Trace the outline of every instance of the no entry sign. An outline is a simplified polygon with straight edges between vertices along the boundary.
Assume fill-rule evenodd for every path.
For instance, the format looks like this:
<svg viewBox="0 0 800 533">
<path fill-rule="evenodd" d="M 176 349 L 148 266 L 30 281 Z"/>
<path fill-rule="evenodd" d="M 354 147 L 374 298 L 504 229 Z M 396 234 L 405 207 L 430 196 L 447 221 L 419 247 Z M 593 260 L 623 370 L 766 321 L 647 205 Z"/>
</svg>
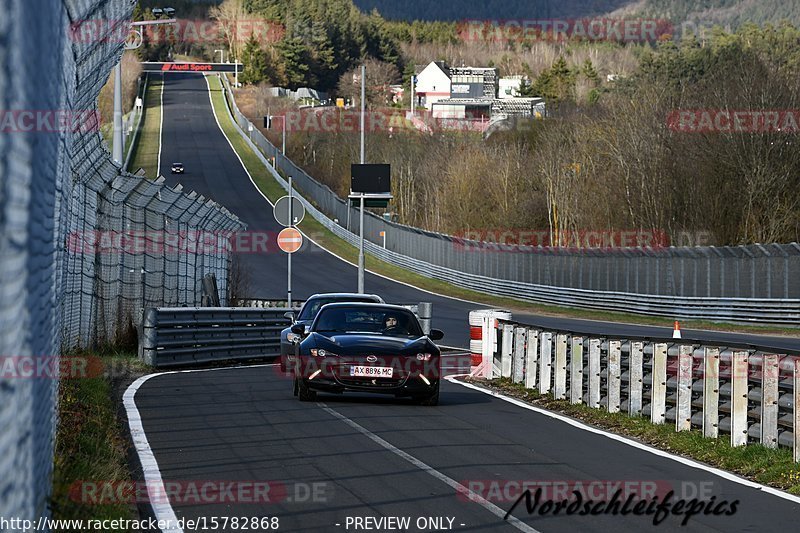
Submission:
<svg viewBox="0 0 800 533">
<path fill-rule="evenodd" d="M 299 250 L 303 243 L 303 238 L 301 233 L 292 227 L 283 229 L 279 234 L 277 241 L 280 249 L 285 252 L 291 254 Z"/>
</svg>

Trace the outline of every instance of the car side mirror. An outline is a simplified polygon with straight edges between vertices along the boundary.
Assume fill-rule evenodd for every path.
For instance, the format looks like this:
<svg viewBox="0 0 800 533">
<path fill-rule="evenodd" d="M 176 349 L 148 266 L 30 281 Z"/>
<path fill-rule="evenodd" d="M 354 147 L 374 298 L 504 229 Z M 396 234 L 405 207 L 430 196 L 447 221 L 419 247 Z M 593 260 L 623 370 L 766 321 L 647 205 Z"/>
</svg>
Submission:
<svg viewBox="0 0 800 533">
<path fill-rule="evenodd" d="M 291 332 L 297 335 L 301 335 L 301 336 L 305 334 L 305 325 L 301 324 L 293 324 L 291 327 Z"/>
<path fill-rule="evenodd" d="M 283 314 L 285 315 L 282 315 L 293 323 L 295 320 L 295 316 L 294 312 L 290 311 Z"/>
<path fill-rule="evenodd" d="M 436 341 L 440 340 L 444 337 L 444 333 L 442 330 L 436 329 L 431 329 L 431 330 L 428 335 L 428 336 L 432 341 Z"/>
</svg>

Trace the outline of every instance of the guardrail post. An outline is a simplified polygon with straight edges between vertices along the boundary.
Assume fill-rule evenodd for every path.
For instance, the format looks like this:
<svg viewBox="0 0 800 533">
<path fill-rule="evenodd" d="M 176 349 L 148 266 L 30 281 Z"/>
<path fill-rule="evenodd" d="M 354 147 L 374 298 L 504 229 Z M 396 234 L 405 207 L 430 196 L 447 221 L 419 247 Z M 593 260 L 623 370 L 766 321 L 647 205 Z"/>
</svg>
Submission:
<svg viewBox="0 0 800 533">
<path fill-rule="evenodd" d="M 793 434 L 793 457 L 795 462 L 800 462 L 800 358 L 794 358 L 793 375 L 793 424 L 792 428 Z"/>
<path fill-rule="evenodd" d="M 775 354 L 763 355 L 762 362 L 761 401 L 761 418 L 760 422 L 761 434 L 761 442 L 763 446 L 770 448 L 778 448 L 779 388 L 779 368 L 778 355 Z"/>
<path fill-rule="evenodd" d="M 588 369 L 589 373 L 588 380 L 588 405 L 592 408 L 596 409 L 600 407 L 600 367 L 601 343 L 600 339 L 590 339 L 589 344 L 589 362 Z"/>
<path fill-rule="evenodd" d="M 564 399 L 566 395 L 566 373 L 567 363 L 566 359 L 567 345 L 567 335 L 563 334 L 556 334 L 556 344 L 555 348 L 556 352 L 554 374 L 554 395 L 555 399 Z"/>
<path fill-rule="evenodd" d="M 503 334 L 501 352 L 501 378 L 511 378 L 512 370 L 512 358 L 513 342 L 514 338 L 513 334 L 514 326 L 511 324 L 504 324 L 502 330 Z"/>
<path fill-rule="evenodd" d="M 494 355 L 496 340 L 496 330 L 494 327 L 494 319 L 491 313 L 486 313 L 482 318 L 482 347 L 481 351 L 483 372 L 482 377 L 486 379 L 493 379 Z"/>
<path fill-rule="evenodd" d="M 582 404 L 583 394 L 583 337 L 571 337 L 572 344 L 570 352 L 570 402 L 573 404 Z"/>
<path fill-rule="evenodd" d="M 621 365 L 621 341 L 617 340 L 610 340 L 608 346 L 607 381 L 607 411 L 610 413 L 615 413 L 620 411 Z"/>
<path fill-rule="evenodd" d="M 514 341 L 513 364 L 512 374 L 514 383 L 522 383 L 524 378 L 525 348 L 525 341 L 527 328 L 521 327 L 516 327 L 514 333 L 515 337 Z"/>
<path fill-rule="evenodd" d="M 705 348 L 703 360 L 703 436 L 709 438 L 718 438 L 719 430 L 719 378 L 720 352 L 718 348 Z"/>
<path fill-rule="evenodd" d="M 666 405 L 666 394 L 667 390 L 666 383 L 667 379 L 666 374 L 668 345 L 664 343 L 658 343 L 653 346 L 651 397 L 651 421 L 655 424 L 662 424 L 665 422 Z"/>
<path fill-rule="evenodd" d="M 432 307 L 432 303 L 428 302 L 420 302 L 417 307 L 418 318 L 423 331 L 426 335 L 430 333 L 431 327 Z"/>
<path fill-rule="evenodd" d="M 632 416 L 641 416 L 642 410 L 643 376 L 643 353 L 644 347 L 643 342 L 638 341 L 630 343 L 629 374 L 629 414 Z"/>
<path fill-rule="evenodd" d="M 538 347 L 539 332 L 529 328 L 527 331 L 526 355 L 525 376 L 525 387 L 531 389 L 535 388 L 537 379 Z"/>
<path fill-rule="evenodd" d="M 157 323 L 158 313 L 156 308 L 149 308 L 144 311 L 144 317 L 142 322 L 139 358 L 146 364 L 150 366 L 156 366 L 156 359 L 158 343 L 157 336 Z"/>
<path fill-rule="evenodd" d="M 731 414 L 732 418 L 731 425 L 731 446 L 742 446 L 747 444 L 747 436 L 748 379 L 748 352 L 739 351 L 732 354 L 731 359 L 731 367 L 732 371 L 731 382 L 731 399 L 732 403 Z"/>
<path fill-rule="evenodd" d="M 541 353 L 539 384 L 539 390 L 540 394 L 546 394 L 550 392 L 551 388 L 551 376 L 553 363 L 552 354 L 552 333 L 543 331 L 540 335 Z"/>
<path fill-rule="evenodd" d="M 693 346 L 688 346 L 682 345 L 680 348 L 678 363 L 678 372 L 676 422 L 676 431 L 687 431 L 691 429 L 691 404 L 692 394 L 693 362 L 692 358 L 693 352 Z"/>
<path fill-rule="evenodd" d="M 501 377 L 502 373 L 502 355 L 503 327 L 493 315 L 490 320 L 493 320 L 493 348 L 491 362 L 492 360 L 492 380 Z"/>
</svg>

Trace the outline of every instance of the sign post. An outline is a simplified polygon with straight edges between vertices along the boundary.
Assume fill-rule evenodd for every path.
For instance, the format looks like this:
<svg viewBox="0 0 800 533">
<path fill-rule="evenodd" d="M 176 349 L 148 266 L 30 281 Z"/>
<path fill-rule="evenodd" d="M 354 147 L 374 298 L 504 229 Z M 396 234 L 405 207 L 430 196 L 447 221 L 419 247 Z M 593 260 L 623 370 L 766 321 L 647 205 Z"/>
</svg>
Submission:
<svg viewBox="0 0 800 533">
<path fill-rule="evenodd" d="M 301 203 L 295 201 L 293 196 L 292 177 L 288 176 L 289 187 L 288 196 L 282 197 L 274 206 L 273 211 L 275 218 L 282 225 L 287 227 L 279 233 L 277 240 L 279 248 L 287 254 L 287 293 L 288 307 L 292 308 L 292 254 L 298 251 L 301 247 L 303 243 L 303 236 L 294 226 L 304 219 L 305 209 Z M 299 213 L 295 213 L 296 209 Z"/>
</svg>

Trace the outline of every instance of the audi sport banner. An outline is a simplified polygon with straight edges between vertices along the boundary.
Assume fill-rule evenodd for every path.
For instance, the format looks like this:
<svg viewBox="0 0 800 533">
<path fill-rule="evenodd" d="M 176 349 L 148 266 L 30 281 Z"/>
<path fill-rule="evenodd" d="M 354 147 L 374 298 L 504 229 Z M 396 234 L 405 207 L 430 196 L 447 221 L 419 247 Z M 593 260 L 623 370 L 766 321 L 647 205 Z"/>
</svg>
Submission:
<svg viewBox="0 0 800 533">
<path fill-rule="evenodd" d="M 171 62 L 141 62 L 143 71 L 148 72 L 235 72 L 237 69 L 240 73 L 243 68 L 243 64 L 225 63 L 193 63 Z"/>
</svg>

